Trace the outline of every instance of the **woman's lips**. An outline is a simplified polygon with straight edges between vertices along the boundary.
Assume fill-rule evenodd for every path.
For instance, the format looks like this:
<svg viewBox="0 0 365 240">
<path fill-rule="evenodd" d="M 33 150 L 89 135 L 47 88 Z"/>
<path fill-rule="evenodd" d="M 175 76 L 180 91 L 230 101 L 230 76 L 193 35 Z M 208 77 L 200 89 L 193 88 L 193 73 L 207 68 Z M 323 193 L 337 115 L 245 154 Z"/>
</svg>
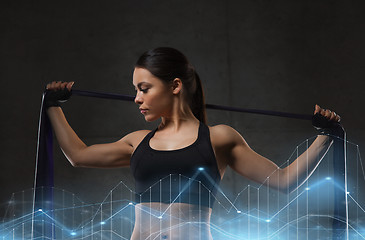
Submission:
<svg viewBox="0 0 365 240">
<path fill-rule="evenodd" d="M 140 109 L 140 112 L 143 114 L 147 113 L 147 110 L 149 109 Z"/>
</svg>

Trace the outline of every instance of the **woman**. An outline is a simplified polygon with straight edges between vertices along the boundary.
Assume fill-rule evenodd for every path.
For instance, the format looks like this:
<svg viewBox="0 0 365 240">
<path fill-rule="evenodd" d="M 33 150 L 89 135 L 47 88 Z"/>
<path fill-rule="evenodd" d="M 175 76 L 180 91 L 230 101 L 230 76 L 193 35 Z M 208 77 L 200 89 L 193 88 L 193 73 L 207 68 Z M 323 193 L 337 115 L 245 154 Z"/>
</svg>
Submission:
<svg viewBox="0 0 365 240">
<path fill-rule="evenodd" d="M 329 136 L 319 135 L 305 153 L 300 156 L 286 168 L 281 169 L 271 161 L 253 151 L 238 132 L 226 125 L 206 126 L 204 98 L 201 82 L 195 70 L 183 54 L 173 48 L 157 48 L 144 53 L 136 63 L 133 76 L 133 84 L 136 90 L 135 101 L 146 121 L 162 120 L 155 131 L 141 130 L 130 133 L 118 141 L 113 143 L 86 146 L 68 124 L 57 101 L 64 100 L 72 88 L 73 82 L 53 82 L 47 85 L 46 105 L 47 111 L 59 143 L 65 155 L 72 165 L 76 167 L 123 167 L 130 166 L 136 181 L 135 225 L 131 239 L 212 239 L 209 226 L 211 212 L 217 185 L 224 175 L 225 169 L 229 166 L 238 173 L 254 181 L 285 192 L 294 188 L 307 177 L 307 173 L 313 171 L 320 157 L 325 154 L 332 142 Z M 329 123 L 339 123 L 340 117 L 330 110 L 325 110 L 316 105 L 314 113 L 323 115 Z"/>
</svg>

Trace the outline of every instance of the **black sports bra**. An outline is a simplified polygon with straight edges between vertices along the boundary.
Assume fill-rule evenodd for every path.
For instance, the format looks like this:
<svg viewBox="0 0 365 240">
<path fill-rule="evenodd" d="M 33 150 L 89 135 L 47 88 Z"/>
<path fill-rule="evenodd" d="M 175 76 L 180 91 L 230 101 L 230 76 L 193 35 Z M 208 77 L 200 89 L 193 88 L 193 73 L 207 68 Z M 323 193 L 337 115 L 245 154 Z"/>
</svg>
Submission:
<svg viewBox="0 0 365 240">
<path fill-rule="evenodd" d="M 221 178 L 211 143 L 210 139 L 209 128 L 204 124 L 200 122 L 198 134 L 198 137 L 194 143 L 181 149 L 168 151 L 152 149 L 149 144 L 150 140 L 154 135 L 157 129 L 148 133 L 136 149 L 131 158 L 131 170 L 135 180 L 135 199 L 136 203 L 147 202 L 178 203 L 186 203 L 205 206 L 212 207 L 217 189 Z"/>
</svg>

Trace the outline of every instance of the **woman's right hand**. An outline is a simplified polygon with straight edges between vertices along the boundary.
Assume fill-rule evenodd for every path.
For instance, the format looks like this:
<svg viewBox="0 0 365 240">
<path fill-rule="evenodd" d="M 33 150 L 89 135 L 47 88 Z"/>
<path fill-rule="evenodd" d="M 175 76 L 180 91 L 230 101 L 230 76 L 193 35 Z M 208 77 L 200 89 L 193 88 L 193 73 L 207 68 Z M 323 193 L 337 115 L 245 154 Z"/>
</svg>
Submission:
<svg viewBox="0 0 365 240">
<path fill-rule="evenodd" d="M 53 81 L 55 82 L 48 83 L 46 87 L 45 104 L 46 108 L 53 107 L 58 107 L 61 105 L 58 103 L 67 101 L 70 98 L 71 94 L 71 90 L 74 83 L 75 82 L 65 82 Z"/>
<path fill-rule="evenodd" d="M 74 83 L 75 82 L 64 82 L 58 81 L 54 81 L 52 82 L 47 84 L 46 86 L 46 90 L 49 91 L 53 91 L 60 90 L 66 88 L 70 91 L 71 91 L 72 87 Z"/>
</svg>

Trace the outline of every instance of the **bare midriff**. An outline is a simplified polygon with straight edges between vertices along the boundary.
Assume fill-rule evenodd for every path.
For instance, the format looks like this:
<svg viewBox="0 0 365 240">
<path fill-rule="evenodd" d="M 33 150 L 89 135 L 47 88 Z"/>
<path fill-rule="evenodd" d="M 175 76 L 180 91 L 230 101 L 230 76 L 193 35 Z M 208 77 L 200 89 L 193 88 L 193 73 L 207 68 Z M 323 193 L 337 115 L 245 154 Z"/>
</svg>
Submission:
<svg viewBox="0 0 365 240">
<path fill-rule="evenodd" d="M 199 206 L 185 203 L 176 203 L 168 204 L 156 202 L 150 203 L 140 203 L 135 205 L 135 224 L 131 239 L 132 240 L 162 240 L 166 239 L 177 240 L 212 240 L 210 229 L 210 224 L 211 208 L 203 206 Z"/>
</svg>

